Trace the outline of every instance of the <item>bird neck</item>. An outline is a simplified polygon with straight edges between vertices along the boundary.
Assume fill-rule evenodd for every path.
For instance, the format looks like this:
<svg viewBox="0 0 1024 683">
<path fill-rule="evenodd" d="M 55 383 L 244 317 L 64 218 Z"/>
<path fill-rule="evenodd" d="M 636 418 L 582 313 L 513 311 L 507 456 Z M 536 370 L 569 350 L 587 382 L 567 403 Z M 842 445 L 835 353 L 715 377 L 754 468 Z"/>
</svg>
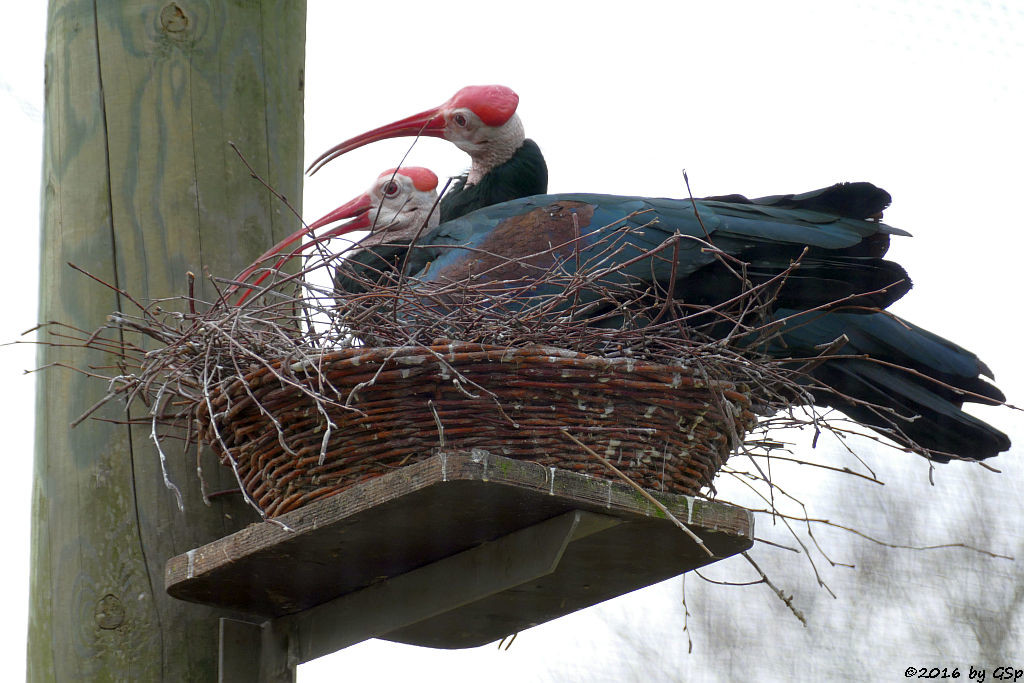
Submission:
<svg viewBox="0 0 1024 683">
<path fill-rule="evenodd" d="M 466 182 L 467 186 L 476 184 L 488 173 L 493 169 L 509 160 L 523 144 L 525 137 L 523 125 L 518 115 L 514 114 L 506 123 L 495 129 L 494 134 L 471 155 L 472 162 Z"/>
<path fill-rule="evenodd" d="M 539 147 L 533 140 L 525 139 L 522 144 L 509 159 L 493 168 L 474 185 L 468 185 L 468 174 L 457 178 L 455 183 L 443 196 L 440 203 L 440 218 L 442 223 L 494 204 L 547 192 L 547 167 Z"/>
</svg>

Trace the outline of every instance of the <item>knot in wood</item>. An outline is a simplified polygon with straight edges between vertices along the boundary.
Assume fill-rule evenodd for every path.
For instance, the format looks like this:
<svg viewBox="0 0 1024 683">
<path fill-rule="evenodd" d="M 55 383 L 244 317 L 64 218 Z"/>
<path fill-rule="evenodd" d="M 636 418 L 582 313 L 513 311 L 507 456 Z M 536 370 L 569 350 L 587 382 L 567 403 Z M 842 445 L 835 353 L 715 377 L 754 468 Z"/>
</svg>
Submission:
<svg viewBox="0 0 1024 683">
<path fill-rule="evenodd" d="M 123 624 L 125 619 L 125 609 L 118 597 L 112 594 L 106 594 L 97 602 L 94 613 L 94 618 L 99 628 L 106 630 L 112 630 L 117 628 Z"/>
<path fill-rule="evenodd" d="M 189 18 L 181 7 L 172 2 L 166 5 L 161 9 L 160 16 L 161 27 L 165 32 L 173 34 L 179 34 L 184 32 L 188 29 L 189 23 Z"/>
</svg>

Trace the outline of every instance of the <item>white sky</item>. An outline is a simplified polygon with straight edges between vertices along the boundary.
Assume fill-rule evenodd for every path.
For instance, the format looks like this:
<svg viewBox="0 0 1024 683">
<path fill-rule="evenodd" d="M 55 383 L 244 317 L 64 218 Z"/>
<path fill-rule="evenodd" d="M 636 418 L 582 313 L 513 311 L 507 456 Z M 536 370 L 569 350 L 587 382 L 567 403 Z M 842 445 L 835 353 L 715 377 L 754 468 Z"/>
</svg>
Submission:
<svg viewBox="0 0 1024 683">
<path fill-rule="evenodd" d="M 407 3 L 349 3 L 310 0 L 307 46 L 306 159 L 352 135 L 440 103 L 463 85 L 494 82 L 516 88 L 527 133 L 541 144 L 551 171 L 550 190 L 682 196 L 681 170 L 687 169 L 695 196 L 739 192 L 749 196 L 809 190 L 843 180 L 871 180 L 894 194 L 885 220 L 916 235 L 896 240 L 889 254 L 908 269 L 916 286 L 893 311 L 976 352 L 992 367 L 1009 399 L 1024 404 L 1024 366 L 1019 359 L 1020 270 L 1024 141 L 1024 9 L 1011 2 L 848 2 L 723 2 Z M 470 680 L 483 675 L 496 680 L 614 680 L 622 677 L 623 628 L 669 637 L 658 651 L 679 675 L 702 677 L 700 654 L 687 657 L 680 633 L 679 582 L 675 581 L 520 634 L 511 651 L 498 653 L 493 647 L 452 653 L 368 642 L 300 669 L 301 681 L 332 680 L 361 673 L 383 680 L 414 674 L 421 679 Z M 44 3 L 22 3 L 18 21 L 5 22 L 0 43 L 0 129 L 3 141 L 2 175 L 10 259 L 0 342 L 35 324 L 44 29 Z M 7 425 L 5 586 L 8 606 L 1 649 L 13 679 L 23 677 L 27 604 L 32 442 L 33 381 L 20 373 L 34 364 L 31 347 L 0 348 L 1 412 Z M 395 165 L 408 143 L 393 140 L 364 148 L 337 160 L 307 183 L 304 213 L 313 219 L 365 189 L 380 170 Z M 928 487 L 923 460 L 874 453 L 889 483 L 871 505 L 885 507 L 962 505 L 960 481 L 968 468 L 956 464 L 938 469 L 936 488 Z M 1024 517 L 1019 498 L 1024 474 L 1019 446 L 995 462 L 1005 474 L 983 476 L 984 495 L 1004 501 L 993 550 L 1021 555 Z M 913 618 L 914 592 L 895 574 L 890 580 L 909 595 L 886 598 L 904 621 L 899 643 L 930 665 L 967 666 L 954 651 L 928 649 L 926 613 Z M 768 625 L 764 640 L 793 625 L 764 588 L 712 590 L 696 609 L 713 611 L 740 599 Z M 408 161 L 433 168 L 442 177 L 462 170 L 465 157 L 439 140 L 423 140 Z M 913 555 L 918 572 L 953 577 L 962 554 Z M 791 483 L 811 506 L 836 504 L 819 479 L 803 478 Z M 986 410 L 983 416 L 1022 442 L 1024 421 L 1010 410 Z M 839 618 L 812 628 L 812 643 L 844 643 L 850 636 Z M 906 529 L 911 542 L 972 541 L 971 537 L 952 539 L 924 523 Z M 812 583 L 788 586 L 805 606 L 821 600 Z M 843 594 L 832 604 L 836 614 L 862 607 L 864 596 Z M 826 672 L 829 646 L 801 653 Z M 911 665 L 889 649 L 885 666 Z M 1004 563 L 994 571 L 1013 576 L 1021 565 Z M 977 515 L 976 525 L 996 525 L 995 519 Z M 750 577 L 737 566 L 733 579 Z M 697 629 L 694 640 L 714 637 Z"/>
</svg>

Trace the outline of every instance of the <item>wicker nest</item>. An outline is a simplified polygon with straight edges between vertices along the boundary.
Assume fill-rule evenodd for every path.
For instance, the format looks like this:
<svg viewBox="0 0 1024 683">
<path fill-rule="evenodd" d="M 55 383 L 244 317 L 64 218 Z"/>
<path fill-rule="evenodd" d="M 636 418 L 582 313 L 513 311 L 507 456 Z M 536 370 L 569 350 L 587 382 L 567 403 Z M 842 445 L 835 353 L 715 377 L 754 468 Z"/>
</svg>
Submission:
<svg viewBox="0 0 1024 683">
<path fill-rule="evenodd" d="M 610 460 L 640 486 L 690 495 L 709 485 L 731 451 L 757 422 L 747 397 L 733 383 L 704 376 L 699 368 L 661 365 L 624 358 L 610 359 L 542 346 L 515 349 L 455 342 L 437 345 L 377 348 L 357 347 L 325 353 L 316 363 L 275 361 L 232 382 L 198 407 L 197 415 L 203 440 L 212 445 L 224 463 L 233 466 L 250 497 L 272 517 L 445 450 L 480 450 L 607 478 L 615 477 L 608 468 L 567 439 L 564 429 Z"/>
</svg>

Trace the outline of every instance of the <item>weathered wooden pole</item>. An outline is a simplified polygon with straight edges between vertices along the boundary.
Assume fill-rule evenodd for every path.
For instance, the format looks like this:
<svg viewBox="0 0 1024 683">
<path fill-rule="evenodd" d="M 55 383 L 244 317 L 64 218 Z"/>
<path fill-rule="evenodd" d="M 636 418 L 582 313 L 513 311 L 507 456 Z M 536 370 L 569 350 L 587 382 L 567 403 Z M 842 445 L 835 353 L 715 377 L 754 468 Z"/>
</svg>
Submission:
<svg viewBox="0 0 1024 683">
<path fill-rule="evenodd" d="M 301 178 L 305 2 L 301 0 L 50 0 L 47 40 L 40 319 L 61 321 L 92 331 L 113 311 L 130 308 L 130 303 L 65 266 L 73 263 L 140 299 L 184 294 L 187 270 L 198 274 L 198 297 L 213 296 L 202 272 L 231 276 L 295 226 L 298 221 L 249 175 L 227 143 L 233 140 L 260 174 L 298 206 Z M 91 420 L 71 430 L 68 424 L 105 393 L 103 383 L 57 368 L 41 373 L 38 385 L 28 666 L 29 680 L 203 681 L 216 679 L 219 611 L 170 599 L 162 590 L 165 559 L 232 532 L 255 518 L 234 496 L 219 497 L 208 508 L 199 494 L 194 453 L 169 453 L 170 476 L 184 494 L 184 513 L 163 484 L 159 463 L 147 429 Z M 110 365 L 114 358 L 72 348 L 41 348 L 39 364 Z M 213 462 L 203 463 L 210 490 L 235 486 Z"/>
</svg>

